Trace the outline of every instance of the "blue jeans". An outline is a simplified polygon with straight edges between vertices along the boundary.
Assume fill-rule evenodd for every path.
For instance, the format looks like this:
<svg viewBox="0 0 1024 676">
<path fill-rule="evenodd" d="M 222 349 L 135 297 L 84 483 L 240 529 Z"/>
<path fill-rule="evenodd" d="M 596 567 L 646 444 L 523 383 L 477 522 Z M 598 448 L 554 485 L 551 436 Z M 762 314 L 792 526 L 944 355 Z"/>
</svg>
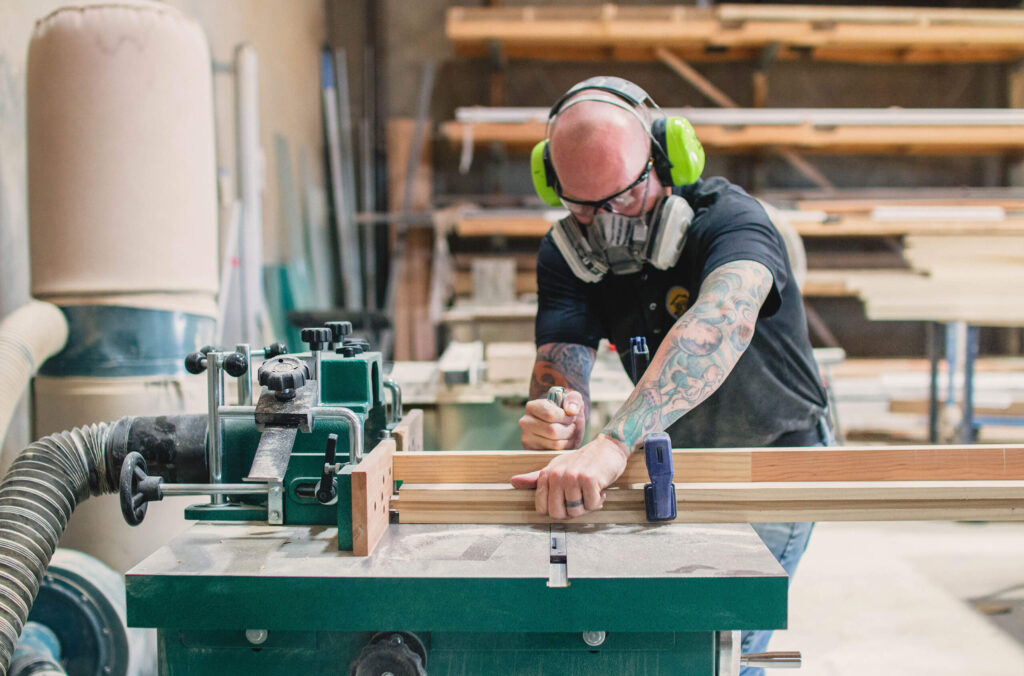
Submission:
<svg viewBox="0 0 1024 676">
<path fill-rule="evenodd" d="M 792 580 L 799 561 L 807 546 L 814 524 L 807 522 L 794 522 L 790 523 L 752 523 L 751 525 Z M 772 634 L 771 630 L 742 631 L 741 640 L 741 650 L 742 654 L 764 652 Z M 831 429 L 824 420 L 819 426 L 820 442 L 812 446 L 830 446 L 835 444 Z M 740 676 L 763 676 L 765 671 L 761 668 L 741 667 Z"/>
</svg>

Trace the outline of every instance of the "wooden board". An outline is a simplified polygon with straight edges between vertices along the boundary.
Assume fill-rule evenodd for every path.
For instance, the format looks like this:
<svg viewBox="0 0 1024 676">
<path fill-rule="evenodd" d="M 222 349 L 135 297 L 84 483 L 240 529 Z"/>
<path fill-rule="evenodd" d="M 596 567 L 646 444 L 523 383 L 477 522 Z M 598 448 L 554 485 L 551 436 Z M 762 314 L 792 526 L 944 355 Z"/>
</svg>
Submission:
<svg viewBox="0 0 1024 676">
<path fill-rule="evenodd" d="M 910 235 L 926 235 L 947 237 L 954 246 L 956 241 L 951 236 L 976 235 L 1024 235 L 1024 218 L 1010 218 L 1000 221 L 948 221 L 942 222 L 920 221 L 877 221 L 865 216 L 847 216 L 825 222 L 817 222 L 794 220 L 792 225 L 802 237 L 896 237 Z M 542 216 L 493 217 L 478 213 L 474 216 L 457 219 L 455 226 L 457 234 L 461 237 L 478 237 L 498 235 L 513 237 L 543 237 L 554 223 Z"/>
<path fill-rule="evenodd" d="M 694 129 L 703 146 L 719 153 L 746 153 L 769 147 L 785 147 L 807 152 L 835 153 L 936 154 L 983 154 L 1021 150 L 1024 146 L 1024 128 L 1015 126 L 889 125 L 884 126 L 844 125 L 821 127 L 806 125 L 742 125 L 695 124 Z M 544 138 L 545 122 L 501 123 L 496 122 L 464 123 L 449 120 L 441 125 L 442 134 L 453 144 L 461 144 L 468 136 L 475 145 L 500 142 L 525 151 Z"/>
<path fill-rule="evenodd" d="M 1007 521 L 1024 520 L 1024 481 L 962 481 L 916 482 L 826 482 L 754 484 L 744 483 L 676 483 L 677 521 L 690 523 L 719 522 L 981 519 Z M 485 484 L 444 484 L 426 485 L 404 484 L 395 503 L 402 523 L 549 523 L 556 520 L 535 513 L 533 490 L 516 490 L 509 485 Z M 642 484 L 608 489 L 604 509 L 567 521 L 583 523 L 646 523 Z"/>
<path fill-rule="evenodd" d="M 1024 480 L 1024 445 L 918 446 L 726 449 L 674 450 L 675 481 L 718 482 L 858 481 Z M 444 483 L 505 483 L 514 475 L 541 469 L 559 452 L 463 451 L 406 453 L 395 457 L 395 478 L 413 484 Z M 642 454 L 632 454 L 623 475 L 615 486 L 648 481 Z"/>
<path fill-rule="evenodd" d="M 1013 401 L 1002 407 L 990 406 L 974 406 L 974 416 L 1006 417 L 1011 418 L 1024 418 L 1024 401 Z M 929 405 L 927 400 L 921 399 L 900 399 L 890 401 L 888 410 L 892 413 L 902 413 L 923 415 L 929 413 Z M 940 406 L 945 404 L 940 402 Z"/>
<path fill-rule="evenodd" d="M 368 556 L 372 551 L 388 527 L 391 500 L 394 490 L 393 458 L 396 450 L 395 440 L 382 440 L 353 470 L 351 475 L 353 554 L 357 556 Z"/>
<path fill-rule="evenodd" d="M 391 432 L 396 445 L 396 452 L 402 453 L 407 452 L 423 452 L 423 427 L 424 413 L 420 408 L 405 411 L 403 418 Z"/>
<path fill-rule="evenodd" d="M 576 58 L 632 60 L 652 59 L 655 47 L 671 48 L 684 58 L 695 60 L 727 60 L 756 57 L 759 50 L 775 45 L 778 60 L 805 58 L 865 62 L 945 62 L 1010 60 L 1024 55 L 1024 15 L 1014 10 L 903 9 L 900 13 L 872 7 L 806 7 L 726 5 L 712 8 L 673 6 L 622 6 L 604 4 L 590 7 L 539 7 L 449 8 L 445 32 L 460 54 L 483 56 L 498 43 L 505 58 L 556 59 Z"/>
</svg>

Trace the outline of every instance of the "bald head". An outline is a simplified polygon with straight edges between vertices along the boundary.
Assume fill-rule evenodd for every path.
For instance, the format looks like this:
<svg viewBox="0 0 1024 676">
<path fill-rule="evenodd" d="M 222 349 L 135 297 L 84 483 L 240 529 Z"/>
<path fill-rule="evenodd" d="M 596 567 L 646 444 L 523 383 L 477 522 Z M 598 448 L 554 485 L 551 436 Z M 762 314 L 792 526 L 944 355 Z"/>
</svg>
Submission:
<svg viewBox="0 0 1024 676">
<path fill-rule="evenodd" d="M 581 200 L 597 200 L 614 193 L 632 183 L 643 169 L 649 157 L 650 142 L 646 127 L 636 114 L 620 106 L 623 102 L 615 96 L 601 92 L 585 91 L 577 97 L 566 102 L 553 124 L 550 139 L 552 161 L 564 195 Z"/>
</svg>

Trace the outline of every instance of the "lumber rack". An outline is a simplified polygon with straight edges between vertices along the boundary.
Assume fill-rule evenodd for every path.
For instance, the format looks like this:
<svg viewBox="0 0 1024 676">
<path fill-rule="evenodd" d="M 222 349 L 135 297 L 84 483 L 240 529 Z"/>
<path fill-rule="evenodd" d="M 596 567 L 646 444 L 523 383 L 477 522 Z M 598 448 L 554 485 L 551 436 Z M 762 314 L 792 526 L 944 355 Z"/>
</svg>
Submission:
<svg viewBox="0 0 1024 676">
<path fill-rule="evenodd" d="M 681 58 L 693 61 L 730 61 L 758 59 L 766 49 L 774 49 L 776 60 L 813 60 L 864 63 L 937 63 L 1010 62 L 1024 57 L 1024 13 L 1014 9 L 943 9 L 729 4 L 710 8 L 671 6 L 621 6 L 606 4 L 595 7 L 555 7 L 539 6 L 482 8 L 450 7 L 446 19 L 446 34 L 459 55 L 488 57 L 496 47 L 508 59 L 658 61 L 658 50 L 668 48 Z"/>
</svg>

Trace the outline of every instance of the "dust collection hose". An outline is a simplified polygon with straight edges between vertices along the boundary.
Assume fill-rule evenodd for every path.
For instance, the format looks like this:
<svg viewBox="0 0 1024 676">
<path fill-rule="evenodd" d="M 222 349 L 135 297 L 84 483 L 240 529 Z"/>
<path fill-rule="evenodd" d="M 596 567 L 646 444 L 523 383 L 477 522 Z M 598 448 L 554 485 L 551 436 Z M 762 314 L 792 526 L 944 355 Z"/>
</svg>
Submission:
<svg viewBox="0 0 1024 676">
<path fill-rule="evenodd" d="M 17 456 L 0 486 L 0 675 L 6 676 L 23 628 L 48 566 L 75 507 L 91 495 L 97 496 L 118 491 L 120 464 L 130 448 L 137 449 L 170 479 L 205 476 L 205 415 L 153 417 L 126 417 L 114 423 L 94 424 L 47 436 L 32 443 Z"/>
<path fill-rule="evenodd" d="M 75 507 L 91 495 L 100 495 L 117 490 L 105 467 L 105 443 L 111 424 L 100 423 L 50 435 L 30 444 L 13 462 L 0 487 L 0 674 L 6 675 L 22 630 L 47 568 Z"/>
<path fill-rule="evenodd" d="M 0 443 L 4 438 L 12 415 L 30 378 L 44 361 L 58 352 L 64 347 L 68 334 L 68 325 L 64 314 L 54 305 L 40 301 L 32 300 L 0 320 Z"/>
</svg>

